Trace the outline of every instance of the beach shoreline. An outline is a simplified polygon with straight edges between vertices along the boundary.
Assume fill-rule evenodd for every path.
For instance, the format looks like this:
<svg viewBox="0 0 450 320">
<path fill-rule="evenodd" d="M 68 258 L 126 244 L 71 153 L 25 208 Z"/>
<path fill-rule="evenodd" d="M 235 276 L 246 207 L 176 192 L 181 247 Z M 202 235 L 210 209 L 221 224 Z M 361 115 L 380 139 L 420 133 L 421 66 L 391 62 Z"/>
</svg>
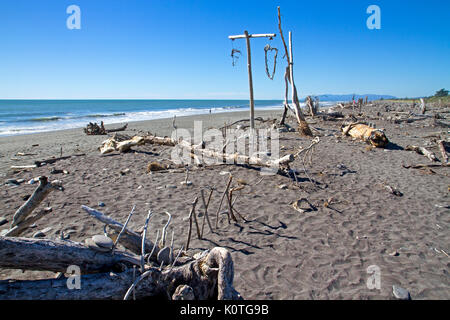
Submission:
<svg viewBox="0 0 450 320">
<path fill-rule="evenodd" d="M 67 129 L 25 134 L 6 136 L 0 136 L 0 177 L 5 177 L 10 166 L 31 164 L 35 160 L 41 160 L 53 157 L 59 157 L 61 154 L 61 147 L 63 156 L 74 154 L 95 152 L 100 145 L 108 136 L 106 135 L 88 136 L 83 131 L 83 127 Z M 179 129 L 186 129 L 192 131 L 194 127 L 194 121 L 201 121 L 204 129 L 211 127 L 219 127 L 238 120 L 249 118 L 249 111 L 229 111 L 227 112 L 193 115 L 176 117 L 175 124 Z M 170 136 L 174 130 L 173 125 L 173 117 L 158 119 L 128 122 L 128 126 L 126 131 L 120 132 L 131 136 L 139 132 L 150 132 L 159 136 Z M 279 109 L 273 109 L 255 110 L 255 117 L 261 117 L 265 118 L 270 117 L 280 118 L 283 111 L 282 107 Z M 118 128 L 126 123 L 105 124 L 106 129 Z M 30 154 L 36 154 L 36 156 L 23 157 L 20 158 L 15 155 L 19 152 Z"/>
</svg>

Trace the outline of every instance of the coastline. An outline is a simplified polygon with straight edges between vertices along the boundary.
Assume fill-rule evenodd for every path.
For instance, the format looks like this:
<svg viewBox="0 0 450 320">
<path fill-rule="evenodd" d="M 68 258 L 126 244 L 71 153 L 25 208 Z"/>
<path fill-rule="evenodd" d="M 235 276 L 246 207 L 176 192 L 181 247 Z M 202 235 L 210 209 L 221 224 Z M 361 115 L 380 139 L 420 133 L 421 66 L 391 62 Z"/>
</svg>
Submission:
<svg viewBox="0 0 450 320">
<path fill-rule="evenodd" d="M 107 137 L 106 135 L 92 136 L 86 135 L 83 131 L 83 127 L 59 130 L 35 133 L 6 136 L 0 137 L 0 178 L 6 177 L 10 166 L 17 165 L 25 165 L 32 164 L 34 160 L 40 160 L 48 158 L 60 156 L 61 148 L 62 147 L 63 156 L 84 153 L 88 154 L 96 151 L 100 145 Z M 194 115 L 176 117 L 176 126 L 179 128 L 193 129 L 194 121 L 202 121 L 204 130 L 208 127 L 218 127 L 223 126 L 225 122 L 229 123 L 237 120 L 244 119 L 249 117 L 249 111 L 230 111 L 226 112 Z M 172 123 L 174 118 L 163 118 L 158 119 L 128 122 L 128 127 L 126 131 L 120 132 L 125 134 L 132 135 L 140 131 L 149 132 L 162 136 L 170 136 L 173 130 Z M 269 117 L 280 118 L 283 111 L 282 107 L 279 109 L 271 109 L 255 110 L 255 117 L 261 117 L 265 118 Z M 126 124 L 124 123 L 105 124 L 106 129 L 116 128 Z M 36 154 L 35 156 L 16 157 L 17 152 Z"/>
</svg>

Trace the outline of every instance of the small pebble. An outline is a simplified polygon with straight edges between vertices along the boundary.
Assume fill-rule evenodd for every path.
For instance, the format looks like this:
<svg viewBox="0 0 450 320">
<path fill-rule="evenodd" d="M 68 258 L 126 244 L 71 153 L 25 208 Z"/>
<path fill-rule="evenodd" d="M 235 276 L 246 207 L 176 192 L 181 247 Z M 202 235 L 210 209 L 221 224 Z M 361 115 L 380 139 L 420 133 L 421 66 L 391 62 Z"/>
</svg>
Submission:
<svg viewBox="0 0 450 320">
<path fill-rule="evenodd" d="M 113 245 L 113 243 L 112 239 L 103 235 L 94 235 L 92 238 L 92 240 L 95 244 L 96 245 L 103 248 L 112 249 Z"/>
<path fill-rule="evenodd" d="M 281 184 L 283 185 L 279 185 L 278 188 L 283 190 L 288 188 L 289 187 L 285 184 Z"/>
<path fill-rule="evenodd" d="M 85 240 L 85 243 L 89 248 L 99 252 L 109 252 L 112 250 L 108 248 L 103 248 L 99 246 L 97 246 L 95 242 L 90 238 L 89 238 Z"/>
<path fill-rule="evenodd" d="M 44 238 L 46 236 L 45 233 L 41 232 L 43 231 L 40 231 L 36 232 L 33 236 L 33 238 Z"/>
<path fill-rule="evenodd" d="M 391 256 L 399 256 L 399 252 L 398 251 L 394 251 L 388 254 Z"/>
<path fill-rule="evenodd" d="M 393 293 L 396 298 L 402 300 L 409 300 L 411 299 L 410 294 L 407 290 L 402 288 L 395 285 L 393 285 Z"/>
<path fill-rule="evenodd" d="M 105 207 L 105 203 L 103 202 L 99 202 L 98 205 L 100 207 Z"/>
<path fill-rule="evenodd" d="M 183 181 L 179 184 L 183 185 L 187 185 L 188 186 L 192 185 L 192 182 L 190 181 Z"/>
</svg>

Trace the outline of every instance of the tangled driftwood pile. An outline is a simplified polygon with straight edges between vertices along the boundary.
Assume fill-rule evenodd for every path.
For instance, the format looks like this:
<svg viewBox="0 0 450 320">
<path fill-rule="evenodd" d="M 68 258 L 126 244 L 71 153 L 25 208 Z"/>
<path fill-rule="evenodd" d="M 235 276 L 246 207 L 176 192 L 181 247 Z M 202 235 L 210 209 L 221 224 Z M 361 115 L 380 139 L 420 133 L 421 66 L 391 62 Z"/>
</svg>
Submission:
<svg viewBox="0 0 450 320">
<path fill-rule="evenodd" d="M 100 125 L 91 122 L 83 129 L 85 134 L 90 135 L 105 135 L 108 133 L 123 131 L 127 129 L 128 123 L 123 126 L 118 128 L 112 129 L 105 129 L 103 121 L 101 121 Z"/>
<path fill-rule="evenodd" d="M 60 181 L 48 182 L 47 177 L 39 177 L 40 184 L 26 203 L 17 210 L 11 227 L 6 236 L 0 236 L 0 268 L 8 268 L 26 270 L 53 271 L 59 273 L 57 279 L 40 280 L 0 281 L 0 296 L 4 299 L 128 299 L 132 296 L 137 299 L 151 297 L 159 297 L 176 300 L 185 299 L 242 299 L 233 286 L 234 268 L 230 253 L 226 249 L 218 247 L 203 252 L 199 255 L 192 257 L 183 254 L 183 247 L 174 256 L 173 238 L 170 246 L 165 245 L 166 231 L 172 216 L 168 213 L 169 219 L 162 231 L 161 239 L 158 244 L 159 231 L 154 242 L 145 238 L 152 214 L 149 210 L 142 234 L 128 229 L 127 225 L 134 211 L 134 206 L 124 225 L 87 206 L 81 206 L 89 215 L 105 224 L 104 235 L 98 235 L 81 243 L 66 240 L 63 234 L 59 240 L 12 237 L 20 235 L 27 227 L 50 211 L 47 209 L 31 217 L 27 218 L 52 189 L 63 190 Z M 74 277 L 70 273 L 74 266 L 78 271 L 79 287 L 70 287 L 69 283 Z M 119 242 L 127 251 L 116 250 Z M 108 234 L 107 227 L 111 229 Z M 64 274 L 69 274 L 67 279 Z"/>
</svg>

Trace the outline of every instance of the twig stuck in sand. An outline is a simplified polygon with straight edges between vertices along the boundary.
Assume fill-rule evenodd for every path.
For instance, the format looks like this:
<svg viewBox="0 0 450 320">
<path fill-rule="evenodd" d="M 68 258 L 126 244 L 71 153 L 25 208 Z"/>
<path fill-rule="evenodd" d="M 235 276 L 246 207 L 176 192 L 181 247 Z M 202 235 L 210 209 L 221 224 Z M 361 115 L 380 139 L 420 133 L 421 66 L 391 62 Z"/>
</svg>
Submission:
<svg viewBox="0 0 450 320">
<path fill-rule="evenodd" d="M 228 193 L 228 190 L 231 184 L 232 180 L 232 175 L 230 174 L 228 182 L 226 187 L 222 195 L 220 203 L 216 213 L 216 229 L 218 229 L 219 214 L 224 198 Z M 228 216 L 228 220 L 230 223 L 230 216 Z"/>
<path fill-rule="evenodd" d="M 196 197 L 192 204 L 192 207 L 188 217 L 189 221 L 189 228 L 187 240 L 185 251 L 185 252 L 189 249 L 189 245 L 191 237 L 192 229 L 192 217 L 194 213 L 195 215 L 195 209 L 198 199 L 198 197 Z"/>
<path fill-rule="evenodd" d="M 203 239 L 205 220 L 206 220 L 210 229 L 211 233 L 215 233 L 214 232 L 212 228 L 211 223 L 209 219 L 208 212 L 208 208 L 214 189 L 214 187 L 212 187 L 210 192 L 207 203 L 205 200 L 203 189 L 201 191 L 201 195 L 203 204 L 205 211 L 202 223 L 201 234 L 201 235 Z"/>
<path fill-rule="evenodd" d="M 145 243 L 147 231 L 149 221 L 152 215 L 152 211 L 150 210 L 149 210 L 145 223 L 142 235 L 142 239 L 141 258 L 141 272 L 144 272 L 144 263 L 145 247 Z"/>
<path fill-rule="evenodd" d="M 122 229 L 119 233 L 113 245 L 112 249 L 112 253 L 114 253 L 114 251 L 123 233 L 126 228 L 128 223 L 130 220 L 132 215 L 133 215 L 136 205 L 134 205 Z"/>
<path fill-rule="evenodd" d="M 167 222 L 163 228 L 162 233 L 161 239 L 159 245 L 162 249 L 165 245 L 166 232 L 168 225 L 169 227 L 170 221 L 171 223 L 172 215 L 168 212 L 167 211 L 165 212 L 168 216 L 169 217 Z"/>
</svg>

